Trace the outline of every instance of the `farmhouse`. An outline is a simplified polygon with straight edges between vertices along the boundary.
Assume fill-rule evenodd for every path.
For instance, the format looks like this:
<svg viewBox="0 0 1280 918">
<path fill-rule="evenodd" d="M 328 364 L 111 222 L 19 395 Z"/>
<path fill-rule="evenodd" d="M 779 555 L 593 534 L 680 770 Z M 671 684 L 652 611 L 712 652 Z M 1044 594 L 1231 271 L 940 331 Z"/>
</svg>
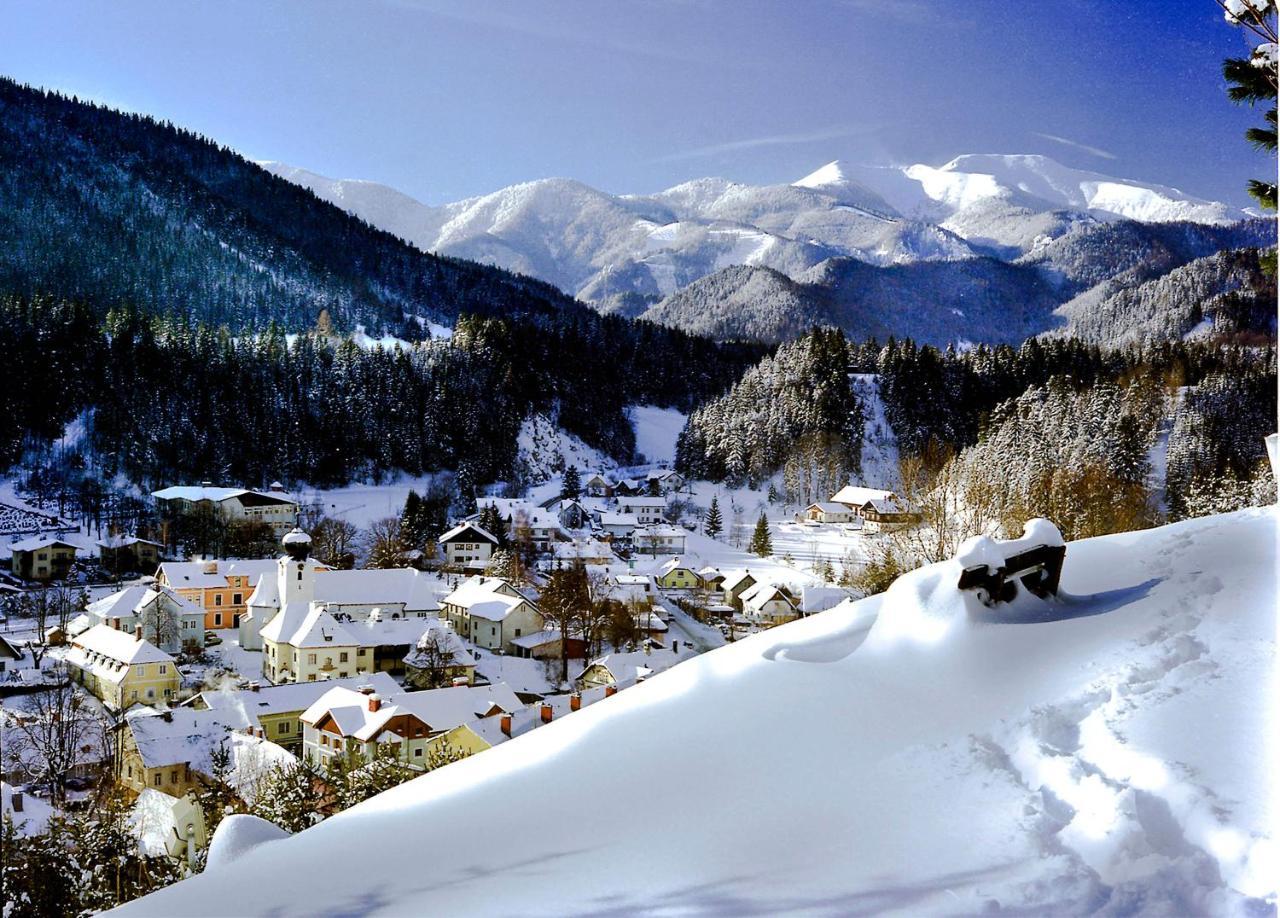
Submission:
<svg viewBox="0 0 1280 918">
<path fill-rule="evenodd" d="M 856 513 L 869 501 L 878 500 L 890 500 L 896 497 L 893 491 L 850 485 L 842 488 L 831 498 L 831 502 L 842 504 Z"/>
<path fill-rule="evenodd" d="M 160 559 L 161 543 L 133 536 L 113 536 L 97 542 L 102 563 L 108 570 L 118 573 L 129 571 L 149 573 L 155 571 Z"/>
<path fill-rule="evenodd" d="M 845 504 L 834 501 L 813 503 L 807 507 L 803 513 L 803 518 L 812 522 L 827 523 L 849 523 L 857 517 L 855 511 Z"/>
<path fill-rule="evenodd" d="M 896 497 L 886 499 L 868 500 L 859 510 L 859 514 L 863 521 L 865 530 L 870 533 L 896 531 L 916 525 L 921 521 L 921 515 Z"/>
</svg>

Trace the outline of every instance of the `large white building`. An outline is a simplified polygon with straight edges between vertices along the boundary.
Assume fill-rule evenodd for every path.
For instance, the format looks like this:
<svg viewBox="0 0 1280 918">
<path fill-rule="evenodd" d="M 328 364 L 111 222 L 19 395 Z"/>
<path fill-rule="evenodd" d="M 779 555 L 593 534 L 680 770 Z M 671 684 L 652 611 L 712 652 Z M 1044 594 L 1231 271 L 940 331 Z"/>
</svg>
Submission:
<svg viewBox="0 0 1280 918">
<path fill-rule="evenodd" d="M 231 487 L 216 487 L 206 483 L 199 486 L 173 486 L 153 492 L 152 496 L 159 504 L 177 509 L 186 509 L 202 503 L 210 504 L 229 518 L 263 522 L 271 526 L 277 535 L 283 535 L 297 524 L 299 505 L 282 490 L 274 486 L 269 493 Z"/>
</svg>

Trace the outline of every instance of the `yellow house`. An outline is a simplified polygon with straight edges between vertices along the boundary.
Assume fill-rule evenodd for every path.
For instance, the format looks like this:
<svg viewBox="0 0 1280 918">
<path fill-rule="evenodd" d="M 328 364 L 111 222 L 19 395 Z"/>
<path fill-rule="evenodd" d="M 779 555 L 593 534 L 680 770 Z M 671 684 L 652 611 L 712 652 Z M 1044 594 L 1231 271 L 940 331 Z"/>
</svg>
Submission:
<svg viewBox="0 0 1280 918">
<path fill-rule="evenodd" d="M 176 703 L 181 685 L 181 678 L 173 658 L 151 643 L 126 632 L 116 630 L 107 625 L 97 625 L 75 638 L 65 660 L 73 678 L 114 710 L 126 710 L 135 704 Z"/>
<path fill-rule="evenodd" d="M 667 589 L 694 589 L 701 586 L 701 579 L 695 570 L 678 557 L 673 557 L 663 564 L 658 570 L 655 577 L 660 588 Z"/>
<path fill-rule="evenodd" d="M 74 544 L 52 537 L 33 537 L 10 544 L 11 560 L 11 570 L 14 575 L 25 579 L 41 581 L 66 578 L 78 548 Z"/>
</svg>

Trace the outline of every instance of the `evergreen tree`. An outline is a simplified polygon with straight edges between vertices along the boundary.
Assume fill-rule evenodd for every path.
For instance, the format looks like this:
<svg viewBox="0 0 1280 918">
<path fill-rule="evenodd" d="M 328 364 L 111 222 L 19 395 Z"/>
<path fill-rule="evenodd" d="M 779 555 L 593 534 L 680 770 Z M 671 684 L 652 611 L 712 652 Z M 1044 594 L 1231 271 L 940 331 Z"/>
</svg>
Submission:
<svg viewBox="0 0 1280 918">
<path fill-rule="evenodd" d="M 569 499 L 577 499 L 581 494 L 581 485 L 580 474 L 577 468 L 570 464 L 564 471 L 561 493 L 562 498 Z"/>
<path fill-rule="evenodd" d="M 749 547 L 751 552 L 761 557 L 765 557 L 772 554 L 772 547 L 768 521 L 766 514 L 762 511 L 757 521 Z"/>
<path fill-rule="evenodd" d="M 1274 0 L 1250 0 L 1242 3 L 1223 3 L 1227 20 L 1248 32 L 1253 39 L 1262 42 L 1253 51 L 1250 58 L 1230 58 L 1223 62 L 1223 75 L 1229 85 L 1227 92 L 1230 99 L 1238 104 L 1270 106 L 1264 110 L 1264 127 L 1250 127 L 1246 132 L 1247 140 L 1257 148 L 1275 155 L 1277 148 L 1277 50 L 1278 35 L 1276 21 L 1277 8 Z M 1265 209 L 1274 211 L 1277 207 L 1277 188 L 1272 167 L 1272 179 L 1250 181 L 1248 191 Z M 1274 274 L 1274 252 L 1271 265 Z"/>
<path fill-rule="evenodd" d="M 704 532 L 708 538 L 717 539 L 723 530 L 723 522 L 717 496 L 713 496 L 707 514 L 704 524 Z"/>
</svg>

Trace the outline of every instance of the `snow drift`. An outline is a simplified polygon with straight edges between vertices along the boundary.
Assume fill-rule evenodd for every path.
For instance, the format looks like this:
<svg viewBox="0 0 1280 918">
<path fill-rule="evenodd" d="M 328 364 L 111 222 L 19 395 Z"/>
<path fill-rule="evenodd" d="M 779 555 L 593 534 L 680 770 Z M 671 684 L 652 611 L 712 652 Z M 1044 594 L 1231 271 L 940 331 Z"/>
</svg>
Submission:
<svg viewBox="0 0 1280 918">
<path fill-rule="evenodd" d="M 1275 759 L 1274 666 L 1276 511 L 1268 508 L 1069 544 L 1059 599 L 1019 601 L 1012 616 L 955 589 L 961 561 L 933 565 L 902 578 L 883 596 L 849 604 L 701 656 L 532 734 L 404 785 L 309 830 L 123 908 L 134 915 L 237 914 L 470 914 L 995 912 L 1224 914 L 1262 910 L 1280 878 L 1268 785 Z M 969 555 L 985 555 L 991 545 L 970 545 Z"/>
</svg>

